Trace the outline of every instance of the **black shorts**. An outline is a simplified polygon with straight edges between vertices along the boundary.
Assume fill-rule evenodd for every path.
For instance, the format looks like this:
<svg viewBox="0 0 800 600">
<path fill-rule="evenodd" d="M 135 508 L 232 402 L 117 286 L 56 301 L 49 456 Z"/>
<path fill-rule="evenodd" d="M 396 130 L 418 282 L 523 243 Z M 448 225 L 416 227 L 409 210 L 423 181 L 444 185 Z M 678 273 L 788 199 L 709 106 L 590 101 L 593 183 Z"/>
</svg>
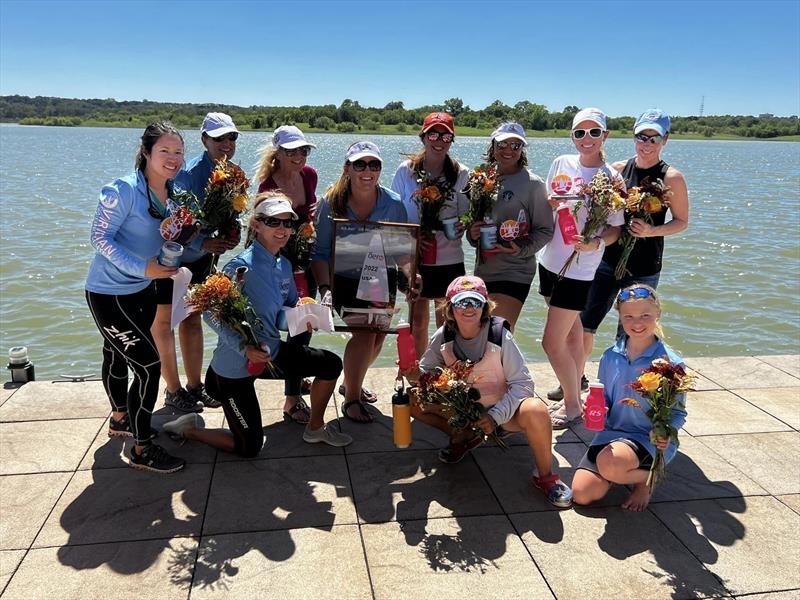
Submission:
<svg viewBox="0 0 800 600">
<path fill-rule="evenodd" d="M 422 279 L 422 290 L 420 296 L 421 298 L 432 299 L 445 298 L 447 287 L 455 279 L 466 274 L 464 262 L 455 264 L 434 266 L 435 265 L 418 265 L 418 271 Z"/>
<path fill-rule="evenodd" d="M 549 302 L 550 306 L 580 312 L 585 308 L 592 282 L 560 277 L 556 274 L 551 272 L 539 264 L 539 294 L 550 298 Z"/>
<path fill-rule="evenodd" d="M 215 256 L 216 255 L 208 253 L 196 261 L 189 263 L 182 263 L 181 266 L 189 269 L 192 274 L 190 284 L 195 284 L 202 283 L 207 278 L 211 271 Z M 157 305 L 172 304 L 173 286 L 174 282 L 172 278 L 154 279 L 155 285 Z"/>
<path fill-rule="evenodd" d="M 587 470 L 599 475 L 599 472 L 596 463 L 597 456 L 607 446 L 614 442 L 622 442 L 632 448 L 639 459 L 639 464 L 638 468 L 644 470 L 650 470 L 653 462 L 653 458 L 645 447 L 637 441 L 625 438 L 619 438 L 607 444 L 602 444 L 588 447 L 589 448 L 580 461 L 577 468 Z"/>
<path fill-rule="evenodd" d="M 487 289 L 489 294 L 503 294 L 515 298 L 524 304 L 530 291 L 531 285 L 530 283 L 526 284 L 522 283 L 506 281 L 485 281 Z"/>
</svg>

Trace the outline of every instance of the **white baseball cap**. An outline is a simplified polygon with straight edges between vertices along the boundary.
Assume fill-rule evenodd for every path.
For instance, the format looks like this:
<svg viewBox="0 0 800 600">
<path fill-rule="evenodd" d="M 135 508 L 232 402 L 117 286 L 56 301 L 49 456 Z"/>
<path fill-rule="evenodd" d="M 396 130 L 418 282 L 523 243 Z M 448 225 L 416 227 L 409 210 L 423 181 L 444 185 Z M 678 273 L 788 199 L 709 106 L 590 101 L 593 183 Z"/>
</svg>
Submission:
<svg viewBox="0 0 800 600">
<path fill-rule="evenodd" d="M 206 134 L 213 138 L 219 137 L 228 133 L 234 132 L 239 133 L 231 117 L 225 113 L 217 112 L 207 113 L 202 125 L 201 132 Z"/>
<path fill-rule="evenodd" d="M 491 141 L 503 141 L 510 138 L 516 138 L 522 141 L 523 145 L 527 146 L 527 141 L 524 129 L 521 124 L 514 122 L 503 122 L 491 133 Z"/>
<path fill-rule="evenodd" d="M 254 210 L 254 214 L 258 216 L 272 217 L 281 214 L 287 213 L 291 214 L 294 219 L 298 219 L 298 216 L 293 209 L 290 201 L 287 197 L 279 195 L 280 196 L 271 197 L 258 204 Z"/>
<path fill-rule="evenodd" d="M 298 127 L 291 125 L 284 125 L 279 127 L 273 132 L 272 143 L 274 147 L 278 147 L 290 150 L 307 146 L 317 148 L 314 144 L 306 140 L 305 136 Z"/>
<path fill-rule="evenodd" d="M 575 129 L 582 121 L 591 121 L 595 123 L 605 131 L 607 130 L 606 115 L 599 108 L 588 107 L 590 108 L 585 108 L 579 111 L 575 116 L 572 123 L 572 129 Z"/>
<path fill-rule="evenodd" d="M 382 160 L 378 146 L 371 142 L 367 141 L 353 143 L 348 149 L 346 155 L 346 161 L 351 162 L 367 157 L 373 157 L 382 162 Z"/>
</svg>

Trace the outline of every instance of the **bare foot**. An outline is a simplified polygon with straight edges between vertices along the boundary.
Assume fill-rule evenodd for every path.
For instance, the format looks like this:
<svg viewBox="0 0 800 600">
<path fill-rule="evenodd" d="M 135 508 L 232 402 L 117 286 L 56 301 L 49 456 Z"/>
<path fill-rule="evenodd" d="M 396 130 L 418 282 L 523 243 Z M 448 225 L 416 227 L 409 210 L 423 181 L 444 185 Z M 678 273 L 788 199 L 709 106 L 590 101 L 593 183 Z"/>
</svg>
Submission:
<svg viewBox="0 0 800 600">
<path fill-rule="evenodd" d="M 649 502 L 651 494 L 649 487 L 644 483 L 636 483 L 629 497 L 621 506 L 624 509 L 636 512 L 641 512 L 645 510 Z"/>
</svg>

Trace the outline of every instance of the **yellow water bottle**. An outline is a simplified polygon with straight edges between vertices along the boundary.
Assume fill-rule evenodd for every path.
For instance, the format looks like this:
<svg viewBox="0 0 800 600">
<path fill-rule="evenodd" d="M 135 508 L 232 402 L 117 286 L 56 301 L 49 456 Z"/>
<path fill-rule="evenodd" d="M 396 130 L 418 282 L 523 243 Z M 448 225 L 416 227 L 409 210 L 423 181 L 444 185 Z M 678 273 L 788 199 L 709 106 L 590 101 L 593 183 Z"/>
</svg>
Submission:
<svg viewBox="0 0 800 600">
<path fill-rule="evenodd" d="M 392 398 L 393 434 L 395 446 L 402 449 L 407 448 L 411 445 L 412 438 L 411 429 L 411 423 L 410 400 L 408 395 L 405 391 L 402 378 L 397 380 L 400 383 L 395 385 L 395 393 Z"/>
</svg>

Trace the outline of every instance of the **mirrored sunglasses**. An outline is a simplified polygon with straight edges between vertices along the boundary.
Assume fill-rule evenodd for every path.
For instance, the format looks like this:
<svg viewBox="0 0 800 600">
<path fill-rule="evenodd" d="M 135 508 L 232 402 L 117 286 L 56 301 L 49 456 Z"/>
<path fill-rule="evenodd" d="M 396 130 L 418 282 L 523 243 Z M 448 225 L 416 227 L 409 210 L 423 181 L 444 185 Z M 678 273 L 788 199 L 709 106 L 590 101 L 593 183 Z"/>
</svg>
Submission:
<svg viewBox="0 0 800 600">
<path fill-rule="evenodd" d="M 649 135 L 642 133 L 634 134 L 634 138 L 638 141 L 645 143 L 649 142 L 652 144 L 660 144 L 663 140 L 663 136 L 657 134 L 649 136 Z"/>
<path fill-rule="evenodd" d="M 625 289 L 620 292 L 617 297 L 617 302 L 624 302 L 629 300 L 632 298 L 642 299 L 643 298 L 653 298 L 653 293 L 649 289 L 640 287 L 633 287 L 635 288 Z"/>
<path fill-rule="evenodd" d="M 495 142 L 496 147 L 499 149 L 505 149 L 510 147 L 514 151 L 518 150 L 523 147 L 523 142 L 516 140 L 512 141 L 502 140 L 504 141 Z"/>
<path fill-rule="evenodd" d="M 435 141 L 440 140 L 444 143 L 451 143 L 454 139 L 454 135 L 448 132 L 428 131 L 425 135 L 429 141 Z"/>
<path fill-rule="evenodd" d="M 459 309 L 469 309 L 467 308 L 479 309 L 483 307 L 484 303 L 477 298 L 468 297 L 459 300 L 453 303 L 453 307 Z"/>
<path fill-rule="evenodd" d="M 312 150 L 312 146 L 303 146 L 298 148 L 290 149 L 283 148 L 283 150 L 287 156 L 296 156 L 299 152 L 303 157 L 307 157 L 311 154 Z"/>
</svg>

